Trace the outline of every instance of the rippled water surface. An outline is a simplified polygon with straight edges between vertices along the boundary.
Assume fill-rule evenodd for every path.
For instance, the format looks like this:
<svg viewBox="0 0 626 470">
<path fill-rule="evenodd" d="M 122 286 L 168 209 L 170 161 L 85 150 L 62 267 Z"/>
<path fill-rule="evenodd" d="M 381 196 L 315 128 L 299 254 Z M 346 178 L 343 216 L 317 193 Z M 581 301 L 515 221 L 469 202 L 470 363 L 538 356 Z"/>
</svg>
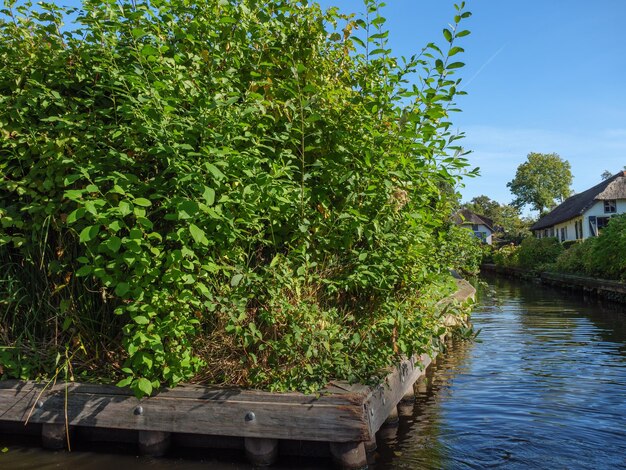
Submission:
<svg viewBox="0 0 626 470">
<path fill-rule="evenodd" d="M 479 303 L 472 317 L 475 327 L 481 330 L 476 343 L 456 342 L 429 375 L 429 381 L 421 386 L 415 408 L 406 410 L 396 433 L 388 430 L 379 450 L 376 468 L 496 468 L 603 469 L 626 468 L 626 305 L 601 306 L 597 301 L 584 302 L 582 296 L 527 283 L 485 277 L 489 287 L 481 287 Z"/>
<path fill-rule="evenodd" d="M 584 301 L 582 296 L 527 283 L 485 277 L 473 318 L 475 328 L 481 330 L 477 342 L 456 341 L 429 372 L 427 380 L 417 385 L 418 397 L 415 405 L 401 407 L 400 427 L 381 430 L 378 449 L 372 469 L 478 469 L 483 468 L 540 469 L 626 469 L 626 305 L 601 306 L 597 301 Z M 250 469 L 239 453 L 199 459 L 150 459 L 90 452 L 52 453 L 19 444 L 10 443 L 7 454 L 0 453 L 0 469 L 23 468 L 113 468 Z M 327 468 L 330 462 L 301 459 L 297 461 L 281 461 L 277 468 Z"/>
</svg>

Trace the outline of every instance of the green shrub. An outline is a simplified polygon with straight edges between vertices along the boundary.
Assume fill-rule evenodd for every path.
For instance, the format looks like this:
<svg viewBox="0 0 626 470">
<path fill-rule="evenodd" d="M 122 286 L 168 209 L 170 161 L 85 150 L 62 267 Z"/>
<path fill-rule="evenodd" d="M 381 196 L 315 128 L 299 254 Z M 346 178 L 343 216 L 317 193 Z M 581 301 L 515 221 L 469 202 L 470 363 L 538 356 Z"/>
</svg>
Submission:
<svg viewBox="0 0 626 470">
<path fill-rule="evenodd" d="M 519 267 L 519 246 L 511 244 L 512 245 L 506 245 L 494 251 L 493 256 L 493 260 L 496 265 L 506 267 Z"/>
<path fill-rule="evenodd" d="M 447 230 L 442 232 L 434 256 L 441 259 L 441 263 L 462 273 L 469 274 L 477 274 L 480 270 L 480 264 L 482 263 L 487 245 L 475 236 L 472 231 L 451 223 Z"/>
<path fill-rule="evenodd" d="M 450 131 L 449 113 L 457 91 L 457 36 L 466 36 L 457 23 L 470 14 L 458 8 L 455 24 L 444 32 L 448 48 L 427 45 L 426 54 L 397 61 L 387 50 L 384 23 L 373 0 L 366 0 L 371 24 L 303 1 L 228 0 L 219 2 L 86 0 L 78 12 L 77 29 L 68 31 L 62 23 L 66 11 L 53 5 L 5 7 L 0 24 L 0 217 L 2 335 L 4 376 L 52 375 L 61 360 L 76 373 L 102 374 L 103 367 L 141 396 L 164 383 L 174 385 L 184 379 L 306 392 L 323 386 L 329 378 L 369 380 L 400 355 L 425 351 L 440 328 L 434 305 L 446 288 L 447 268 L 459 263 L 447 237 L 452 191 L 468 164 L 461 154 L 448 155 L 459 137 Z M 407 77 L 425 73 L 418 86 L 406 86 Z"/>
<path fill-rule="evenodd" d="M 582 243 L 582 241 L 578 240 L 567 240 L 562 242 L 562 245 L 565 250 L 568 250 L 573 247 L 577 245 Z"/>
<path fill-rule="evenodd" d="M 626 214 L 622 214 L 611 218 L 608 225 L 603 229 L 594 246 L 593 255 L 594 259 L 594 263 L 600 276 L 611 279 L 619 279 L 626 280 Z"/>
<path fill-rule="evenodd" d="M 526 269 L 530 269 L 534 270 L 540 267 L 544 269 L 555 262 L 564 249 L 562 245 L 557 239 L 552 237 L 546 238 L 540 238 L 530 237 L 523 240 L 520 246 L 518 256 L 519 266 Z"/>
<path fill-rule="evenodd" d="M 595 262 L 594 253 L 597 238 L 587 238 L 584 242 L 575 243 L 568 249 L 562 252 L 557 258 L 555 266 L 556 271 L 573 274 L 594 276 L 597 275 L 597 266 Z"/>
</svg>

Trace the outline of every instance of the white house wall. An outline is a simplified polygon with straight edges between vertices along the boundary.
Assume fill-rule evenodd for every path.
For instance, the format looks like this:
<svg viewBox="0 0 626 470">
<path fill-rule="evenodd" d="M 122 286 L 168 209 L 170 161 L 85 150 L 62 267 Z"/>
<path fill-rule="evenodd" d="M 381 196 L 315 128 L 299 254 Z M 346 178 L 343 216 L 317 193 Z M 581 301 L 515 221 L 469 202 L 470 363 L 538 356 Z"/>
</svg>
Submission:
<svg viewBox="0 0 626 470">
<path fill-rule="evenodd" d="M 604 212 L 604 201 L 598 201 L 589 209 L 584 213 L 583 230 L 584 238 L 589 238 L 587 237 L 593 236 L 590 230 L 588 216 L 605 217 L 610 216 L 616 214 L 621 214 L 626 213 L 626 199 L 617 199 L 617 209 L 616 213 L 612 214 Z"/>
<path fill-rule="evenodd" d="M 577 218 L 568 220 L 568 221 L 555 225 L 555 237 L 561 241 L 576 240 L 576 231 L 575 222 L 581 219 L 580 217 Z M 566 227 L 567 231 L 566 238 L 561 240 L 561 229 Z M 583 224 L 584 227 L 584 221 Z"/>
<path fill-rule="evenodd" d="M 486 233 L 486 235 L 485 242 L 490 245 L 493 243 L 493 234 L 491 230 L 487 226 L 480 224 L 477 225 L 478 230 L 474 231 L 473 229 L 473 225 L 471 224 L 463 224 L 462 226 L 473 232 L 482 232 Z"/>
</svg>

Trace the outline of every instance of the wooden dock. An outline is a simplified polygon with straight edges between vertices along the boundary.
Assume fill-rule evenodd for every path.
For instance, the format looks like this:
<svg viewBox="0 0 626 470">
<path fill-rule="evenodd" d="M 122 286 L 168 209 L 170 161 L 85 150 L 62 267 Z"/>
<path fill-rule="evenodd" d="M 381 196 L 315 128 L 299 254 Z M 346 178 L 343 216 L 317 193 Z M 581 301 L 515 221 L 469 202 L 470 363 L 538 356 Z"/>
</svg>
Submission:
<svg viewBox="0 0 626 470">
<path fill-rule="evenodd" d="M 39 382 L 0 381 L 0 427 L 14 423 L 28 423 L 24 429 L 40 426 L 44 448 L 64 448 L 73 429 L 95 429 L 136 433 L 140 453 L 152 455 L 162 455 L 176 436 L 207 436 L 220 437 L 223 446 L 232 448 L 234 440 L 242 441 L 247 456 L 255 465 L 270 465 L 276 459 L 280 441 L 317 443 L 326 448 L 340 469 L 367 468 L 367 450 L 375 447 L 376 434 L 386 422 L 397 422 L 397 405 L 404 399 L 414 398 L 413 385 L 423 375 L 434 358 L 425 354 L 402 361 L 390 371 L 384 384 L 377 387 L 332 383 L 320 395 L 306 395 L 298 393 L 276 393 L 230 388 L 213 388 L 185 385 L 163 390 L 153 397 L 138 399 L 129 390 L 113 386 L 72 383 L 48 386 Z M 458 280 L 459 289 L 453 297 L 458 301 L 466 301 L 474 296 L 475 290 L 466 281 Z"/>
</svg>

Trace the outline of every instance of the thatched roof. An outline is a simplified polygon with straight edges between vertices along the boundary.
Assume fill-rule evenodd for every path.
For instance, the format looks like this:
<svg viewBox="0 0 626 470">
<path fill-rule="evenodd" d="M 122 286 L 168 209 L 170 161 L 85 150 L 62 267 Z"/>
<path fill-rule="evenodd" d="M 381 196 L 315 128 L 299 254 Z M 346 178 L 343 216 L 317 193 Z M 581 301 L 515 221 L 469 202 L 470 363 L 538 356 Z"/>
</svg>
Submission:
<svg viewBox="0 0 626 470">
<path fill-rule="evenodd" d="M 468 224 L 484 225 L 488 227 L 492 232 L 494 231 L 493 226 L 493 221 L 485 216 L 477 214 L 467 209 L 460 209 L 453 217 L 454 222 L 458 225 L 470 225 Z"/>
<path fill-rule="evenodd" d="M 588 209 L 597 201 L 617 199 L 626 199 L 626 170 L 616 174 L 610 178 L 585 191 L 570 197 L 550 212 L 538 220 L 531 228 L 531 230 L 540 230 L 582 215 Z"/>
</svg>

